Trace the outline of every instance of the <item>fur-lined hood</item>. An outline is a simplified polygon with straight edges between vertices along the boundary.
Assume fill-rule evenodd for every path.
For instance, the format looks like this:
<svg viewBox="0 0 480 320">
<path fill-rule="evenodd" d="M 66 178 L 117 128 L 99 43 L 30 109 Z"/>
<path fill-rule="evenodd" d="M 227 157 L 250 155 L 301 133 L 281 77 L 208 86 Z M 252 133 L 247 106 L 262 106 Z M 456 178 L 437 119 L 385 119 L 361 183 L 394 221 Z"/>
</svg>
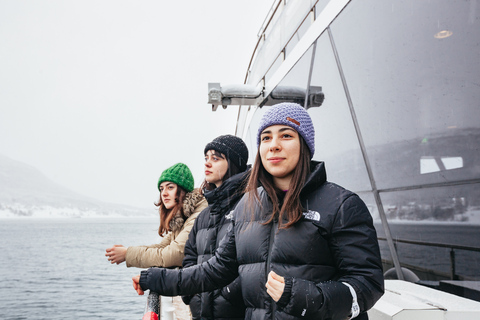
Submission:
<svg viewBox="0 0 480 320">
<path fill-rule="evenodd" d="M 189 218 L 193 214 L 200 203 L 205 200 L 204 196 L 201 194 L 200 189 L 195 189 L 191 192 L 187 193 L 183 202 L 183 210 L 184 218 L 180 212 L 176 213 L 169 223 L 169 226 L 172 232 L 179 230 L 183 227 L 185 220 Z"/>
</svg>

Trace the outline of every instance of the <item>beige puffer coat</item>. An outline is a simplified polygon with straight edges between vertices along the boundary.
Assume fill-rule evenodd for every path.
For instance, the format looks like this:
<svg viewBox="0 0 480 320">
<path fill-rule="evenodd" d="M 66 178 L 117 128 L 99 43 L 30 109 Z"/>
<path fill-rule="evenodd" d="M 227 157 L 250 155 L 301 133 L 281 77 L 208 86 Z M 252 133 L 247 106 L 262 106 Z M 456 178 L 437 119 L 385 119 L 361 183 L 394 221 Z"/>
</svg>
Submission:
<svg viewBox="0 0 480 320">
<path fill-rule="evenodd" d="M 176 215 L 170 222 L 170 227 L 171 231 L 166 234 L 161 242 L 157 244 L 146 246 L 135 246 L 127 248 L 126 257 L 126 263 L 127 267 L 149 268 L 150 267 L 181 267 L 184 256 L 184 248 L 190 232 L 194 224 L 195 219 L 201 211 L 207 207 L 208 203 L 198 189 L 186 194 L 183 204 L 184 214 L 187 219 L 184 221 L 180 214 Z"/>
</svg>

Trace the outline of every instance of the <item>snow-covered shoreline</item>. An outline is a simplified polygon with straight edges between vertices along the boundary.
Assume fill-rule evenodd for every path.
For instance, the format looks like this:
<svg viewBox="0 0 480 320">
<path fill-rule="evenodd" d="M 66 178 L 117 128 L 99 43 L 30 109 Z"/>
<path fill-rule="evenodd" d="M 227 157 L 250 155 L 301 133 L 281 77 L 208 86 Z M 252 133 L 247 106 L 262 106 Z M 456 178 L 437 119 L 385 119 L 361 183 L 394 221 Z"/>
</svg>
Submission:
<svg viewBox="0 0 480 320">
<path fill-rule="evenodd" d="M 57 207 L 45 205 L 37 206 L 30 206 L 18 203 L 12 204 L 4 204 L 0 203 L 0 219 L 25 218 L 129 218 L 127 217 L 138 218 L 148 217 L 155 214 L 154 209 L 142 211 L 141 210 L 98 208 Z"/>
</svg>

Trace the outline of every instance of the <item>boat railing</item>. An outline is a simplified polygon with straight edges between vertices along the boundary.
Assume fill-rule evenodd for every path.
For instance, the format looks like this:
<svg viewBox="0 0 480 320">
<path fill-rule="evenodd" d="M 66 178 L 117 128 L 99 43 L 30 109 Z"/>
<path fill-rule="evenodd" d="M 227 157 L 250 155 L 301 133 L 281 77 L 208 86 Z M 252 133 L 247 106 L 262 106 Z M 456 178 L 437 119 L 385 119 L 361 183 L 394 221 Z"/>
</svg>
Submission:
<svg viewBox="0 0 480 320">
<path fill-rule="evenodd" d="M 148 295 L 145 308 L 144 313 L 142 320 L 175 320 L 174 312 L 174 308 L 172 300 L 172 297 L 160 296 L 158 293 L 150 291 Z"/>
<path fill-rule="evenodd" d="M 421 241 L 411 240 L 397 239 L 393 239 L 395 247 L 399 243 L 418 245 L 432 247 L 441 248 L 445 248 L 449 249 L 450 257 L 450 272 L 449 274 L 450 280 L 460 280 L 460 276 L 456 273 L 456 259 L 455 250 L 461 250 L 473 252 L 480 252 L 480 247 L 476 247 L 470 246 L 460 245 L 441 243 Z M 387 239 L 383 237 L 378 237 L 378 241 L 387 241 Z M 430 272 L 435 273 L 431 269 Z"/>
</svg>

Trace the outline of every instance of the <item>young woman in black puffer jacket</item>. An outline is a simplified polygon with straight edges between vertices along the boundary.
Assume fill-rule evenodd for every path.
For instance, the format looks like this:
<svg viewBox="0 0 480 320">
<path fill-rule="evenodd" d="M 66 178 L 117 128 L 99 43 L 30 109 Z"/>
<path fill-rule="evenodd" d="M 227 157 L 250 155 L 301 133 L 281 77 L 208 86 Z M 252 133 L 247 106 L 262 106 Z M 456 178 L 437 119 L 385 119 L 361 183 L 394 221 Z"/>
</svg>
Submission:
<svg viewBox="0 0 480 320">
<path fill-rule="evenodd" d="M 327 181 L 324 162 L 311 161 L 315 149 L 313 124 L 307 111 L 298 104 L 284 103 L 271 107 L 262 118 L 257 136 L 258 150 L 244 196 L 235 208 L 232 226 L 213 257 L 200 265 L 180 270 L 152 269 L 142 271 L 140 276 L 133 277 L 134 288 L 140 295 L 147 289 L 166 295 L 191 294 L 223 287 L 239 276 L 246 310 L 245 319 L 326 319 L 337 320 L 350 318 L 368 319 L 367 310 L 371 308 L 384 292 L 384 282 L 378 242 L 371 215 L 359 196 L 333 183 Z"/>
<path fill-rule="evenodd" d="M 208 207 L 202 211 L 196 220 L 185 246 L 185 257 L 183 261 L 183 267 L 188 267 L 208 261 L 215 253 L 231 222 L 231 212 L 241 198 L 248 178 L 249 169 L 247 165 L 248 157 L 248 150 L 242 139 L 232 135 L 224 135 L 216 138 L 211 142 L 207 144 L 204 150 L 205 158 L 205 180 L 201 188 L 208 203 Z M 191 296 L 183 296 L 184 303 L 189 304 L 193 320 L 202 319 L 244 319 L 245 311 L 239 279 L 238 278 L 223 288 Z"/>
</svg>

